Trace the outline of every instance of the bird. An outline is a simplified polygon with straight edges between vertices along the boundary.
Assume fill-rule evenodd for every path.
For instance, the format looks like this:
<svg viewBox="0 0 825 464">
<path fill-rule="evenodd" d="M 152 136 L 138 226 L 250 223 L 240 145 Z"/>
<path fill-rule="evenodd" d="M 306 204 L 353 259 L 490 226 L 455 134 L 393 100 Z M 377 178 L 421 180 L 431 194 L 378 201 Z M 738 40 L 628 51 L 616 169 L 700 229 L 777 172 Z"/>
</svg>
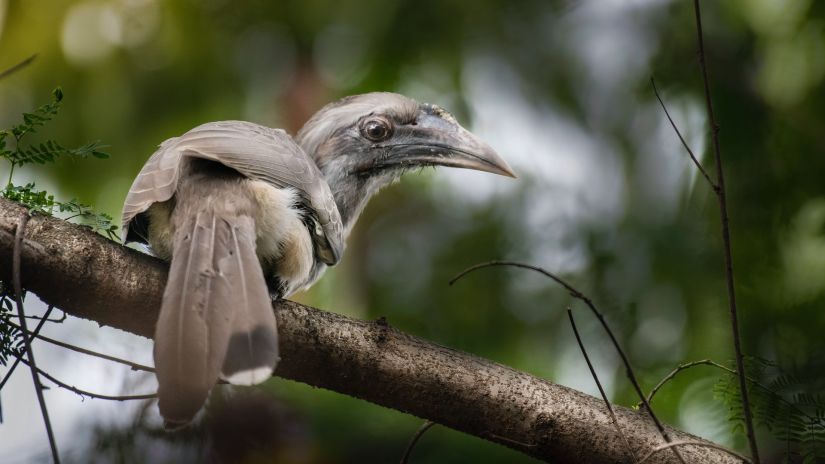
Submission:
<svg viewBox="0 0 825 464">
<path fill-rule="evenodd" d="M 419 103 L 413 99 L 396 93 L 374 92 L 344 98 L 327 105 L 314 114 L 296 135 L 296 140 L 318 167 L 331 190 L 342 219 L 345 240 L 367 203 L 380 189 L 393 183 L 405 172 L 425 167 L 444 166 L 477 170 L 514 178 L 517 177 L 506 161 L 488 144 L 460 125 L 452 114 L 440 106 L 428 103 Z"/>
<path fill-rule="evenodd" d="M 515 173 L 494 149 L 459 124 L 454 116 L 438 105 L 423 103 L 397 93 L 377 92 L 346 97 L 323 107 L 309 119 L 294 139 L 284 131 L 244 121 L 207 122 L 160 144 L 137 175 L 123 203 L 122 241 L 147 244 L 153 254 L 171 263 L 155 331 L 153 352 L 158 382 L 158 406 L 166 427 L 173 430 L 189 423 L 206 402 L 209 392 L 219 379 L 238 385 L 255 385 L 270 378 L 279 360 L 278 335 L 271 299 L 285 298 L 312 285 L 328 267 L 340 262 L 348 235 L 371 197 L 409 170 L 430 166 L 467 168 L 516 178 Z"/>
</svg>

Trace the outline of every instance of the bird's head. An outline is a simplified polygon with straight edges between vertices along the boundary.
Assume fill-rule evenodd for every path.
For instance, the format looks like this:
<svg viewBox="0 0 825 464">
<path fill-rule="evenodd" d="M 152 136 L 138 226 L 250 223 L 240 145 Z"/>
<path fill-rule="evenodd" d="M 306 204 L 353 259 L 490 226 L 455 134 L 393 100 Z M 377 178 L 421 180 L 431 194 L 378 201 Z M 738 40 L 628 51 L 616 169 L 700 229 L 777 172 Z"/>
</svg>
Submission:
<svg viewBox="0 0 825 464">
<path fill-rule="evenodd" d="M 347 97 L 324 107 L 309 120 L 297 136 L 298 143 L 315 161 L 331 188 L 346 228 L 350 228 L 370 197 L 382 187 L 391 183 L 407 170 L 429 166 L 446 166 L 478 170 L 516 178 L 511 168 L 490 146 L 462 127 L 450 113 L 436 105 L 419 103 L 407 97 L 392 93 L 370 93 Z"/>
</svg>

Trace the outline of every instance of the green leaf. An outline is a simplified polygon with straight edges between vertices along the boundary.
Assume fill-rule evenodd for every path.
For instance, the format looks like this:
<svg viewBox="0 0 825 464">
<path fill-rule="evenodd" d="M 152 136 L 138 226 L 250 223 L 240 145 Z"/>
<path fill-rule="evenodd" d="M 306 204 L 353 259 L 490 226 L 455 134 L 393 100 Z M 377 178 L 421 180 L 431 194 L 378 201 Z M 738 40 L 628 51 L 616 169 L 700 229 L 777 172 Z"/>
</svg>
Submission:
<svg viewBox="0 0 825 464">
<path fill-rule="evenodd" d="M 15 327 L 9 324 L 9 319 L 13 310 L 11 299 L 5 292 L 3 283 L 0 281 L 0 290 L 4 290 L 0 298 L 0 365 L 6 365 L 9 358 L 19 356 L 22 352 L 22 341 L 23 343 L 22 333 Z"/>
<path fill-rule="evenodd" d="M 23 144 L 22 140 L 28 134 L 36 132 L 36 128 L 43 126 L 50 121 L 59 111 L 64 95 L 61 88 L 57 87 L 52 91 L 53 100 L 29 113 L 22 113 L 22 123 L 14 126 L 9 130 L 0 130 L 0 157 L 10 162 L 12 167 L 35 163 L 40 164 L 53 162 L 62 157 L 85 158 L 90 156 L 101 159 L 109 158 L 109 154 L 102 150 L 108 146 L 96 141 L 74 148 L 67 148 L 55 140 L 50 139 L 37 143 Z M 95 212 L 93 208 L 74 199 L 67 202 L 55 201 L 54 196 L 45 191 L 38 191 L 32 182 L 23 186 L 8 185 L 0 191 L 0 197 L 15 201 L 27 207 L 32 212 L 51 215 L 56 211 L 69 214 L 71 218 L 116 241 L 116 227 L 111 216 Z M 10 134 L 15 137 L 15 146 L 13 150 L 6 150 L 6 139 Z M 4 287 L 0 281 L 0 290 Z"/>
<path fill-rule="evenodd" d="M 748 370 L 755 379 L 749 386 L 752 412 L 759 425 L 763 426 L 779 440 L 787 444 L 789 451 L 794 455 L 816 462 L 825 457 L 825 414 L 820 414 L 825 409 L 825 405 L 816 385 L 812 385 L 800 376 L 793 373 L 784 372 L 777 364 L 756 358 L 747 358 Z M 714 395 L 723 401 L 730 414 L 730 420 L 734 422 L 733 430 L 738 433 L 743 433 L 743 413 L 741 400 L 736 376 L 726 375 L 713 387 Z M 820 369 L 799 369 L 799 373 L 814 372 Z"/>
<path fill-rule="evenodd" d="M 58 113 L 63 96 L 62 90 L 58 88 L 52 92 L 53 97 L 53 101 L 38 108 L 32 113 L 23 113 L 23 123 L 12 127 L 11 132 L 19 143 L 22 138 L 29 133 L 36 132 L 36 127 L 42 126 L 53 118 Z"/>
</svg>

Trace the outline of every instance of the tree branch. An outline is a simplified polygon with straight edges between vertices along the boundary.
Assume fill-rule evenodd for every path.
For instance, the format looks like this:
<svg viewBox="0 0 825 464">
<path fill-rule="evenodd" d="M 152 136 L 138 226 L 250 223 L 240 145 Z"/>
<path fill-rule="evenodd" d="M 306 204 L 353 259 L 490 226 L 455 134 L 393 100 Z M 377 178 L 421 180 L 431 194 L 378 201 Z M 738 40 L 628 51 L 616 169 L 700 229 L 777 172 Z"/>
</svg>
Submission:
<svg viewBox="0 0 825 464">
<path fill-rule="evenodd" d="M 554 463 L 612 463 L 625 454 L 625 446 L 601 400 L 517 370 L 408 335 L 381 321 L 361 321 L 283 300 L 275 305 L 280 337 L 282 359 L 275 375 L 338 392 L 421 417 Z M 22 249 L 22 281 L 26 288 L 70 314 L 146 337 L 152 336 L 168 268 L 162 261 L 116 244 L 84 228 L 54 218 L 34 216 L 26 228 Z M 613 406 L 616 417 L 635 452 L 642 456 L 663 444 L 658 431 L 645 415 L 622 406 Z M 0 199 L 0 262 L 10 262 L 15 224 L 27 210 L 14 203 Z M 693 446 L 681 450 L 687 462 L 735 463 L 740 461 L 715 447 Z M 704 441 L 686 433 L 667 427 L 674 441 Z M 672 463 L 677 461 L 671 453 L 655 453 L 647 463 Z M 0 266 L 0 280 L 9 280 L 7 266 Z"/>
<path fill-rule="evenodd" d="M 558 276 L 542 268 L 535 266 L 518 262 L 495 260 L 473 266 L 461 272 L 449 282 L 451 285 L 464 276 L 476 270 L 488 267 L 502 266 L 528 269 L 546 276 L 566 289 L 571 296 L 583 302 L 599 321 L 624 364 L 627 376 L 638 396 L 644 405 L 644 409 L 653 421 L 663 439 L 668 443 L 672 441 L 669 433 L 648 403 L 644 395 L 628 358 L 602 313 L 595 305 L 591 299 Z M 681 464 L 686 464 L 678 448 L 670 448 Z M 574 324 L 571 316 L 571 323 Z"/>
</svg>

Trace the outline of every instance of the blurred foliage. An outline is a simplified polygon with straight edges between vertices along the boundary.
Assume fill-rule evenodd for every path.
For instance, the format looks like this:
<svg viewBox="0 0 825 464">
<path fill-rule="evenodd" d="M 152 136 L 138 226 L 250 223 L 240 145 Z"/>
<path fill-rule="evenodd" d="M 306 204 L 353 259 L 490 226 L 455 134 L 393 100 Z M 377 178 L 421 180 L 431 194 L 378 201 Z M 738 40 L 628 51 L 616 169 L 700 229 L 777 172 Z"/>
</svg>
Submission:
<svg viewBox="0 0 825 464">
<path fill-rule="evenodd" d="M 446 281 L 467 266 L 490 259 L 522 260 L 564 274 L 598 303 L 625 346 L 644 387 L 649 388 L 680 362 L 708 358 L 723 362 L 733 356 L 725 296 L 718 214 L 710 189 L 696 176 L 652 95 L 648 78 L 654 74 L 666 104 L 694 150 L 707 161 L 708 142 L 691 4 L 666 0 L 603 1 L 301 0 L 232 2 L 225 0 L 0 1 L 0 69 L 38 52 L 36 63 L 0 82 L 0 127 L 9 127 L 57 82 L 80 104 L 63 107 L 61 122 L 47 127 L 48 136 L 75 147 L 96 139 L 109 141 L 114 157 L 105 163 L 64 163 L 20 168 L 14 175 L 18 186 L 34 181 L 65 198 L 74 196 L 115 216 L 133 177 L 159 142 L 208 120 L 245 119 L 295 131 L 316 108 L 340 95 L 389 89 L 443 105 L 495 146 L 521 176 L 516 182 L 467 172 L 410 177 L 376 197 L 357 226 L 344 259 L 301 301 L 364 318 L 384 317 L 404 331 L 594 393 L 595 389 L 563 316 L 566 305 L 579 308 L 562 290 L 520 270 L 484 270 L 449 288 Z M 798 392 L 821 392 L 822 336 L 825 331 L 825 182 L 825 90 L 825 3 L 812 1 L 738 0 L 703 3 L 708 65 L 726 169 L 736 278 L 746 353 L 774 362 L 786 375 L 799 379 Z M 327 392 L 275 378 L 268 388 L 306 431 L 299 443 L 310 462 L 392 461 L 399 458 L 420 420 Z M 667 422 L 744 451 L 744 437 L 728 420 L 726 405 L 712 396 L 719 372 L 694 368 L 668 384 L 657 397 L 656 410 Z M 421 438 L 413 462 L 529 462 L 527 457 L 437 426 Z M 602 381 L 614 401 L 628 405 L 637 402 L 616 358 L 594 321 L 583 315 L 577 319 Z M 762 426 L 762 447 L 769 463 L 780 461 L 786 446 Z M 151 434 L 129 439 L 144 449 L 170 449 L 170 437 Z M 101 448 L 118 441 L 116 428 L 101 428 L 96 440 Z M 769 385 L 774 374 L 757 370 L 751 375 Z"/>
<path fill-rule="evenodd" d="M 816 463 L 825 458 L 825 399 L 822 395 L 825 379 L 821 374 L 825 366 L 821 365 L 813 366 L 798 375 L 785 372 L 772 362 L 757 358 L 748 358 L 747 368 L 751 376 L 763 380 L 750 383 L 749 390 L 753 398 L 751 410 L 756 423 L 770 431 L 785 446 L 786 458 L 788 462 Z M 737 429 L 742 432 L 743 410 L 737 377 L 730 375 L 722 378 L 714 387 L 714 392 L 728 407 L 731 419 L 737 423 Z"/>
<path fill-rule="evenodd" d="M 9 171 L 7 184 L 0 192 L 0 197 L 23 204 L 33 213 L 52 215 L 58 212 L 67 214 L 66 219 L 76 221 L 106 235 L 113 240 L 117 238 L 117 226 L 112 223 L 112 217 L 106 213 L 97 213 L 94 208 L 75 199 L 64 201 L 55 200 L 55 196 L 44 190 L 37 190 L 33 181 L 21 186 L 13 184 L 15 168 L 32 164 L 41 164 L 54 163 L 61 157 L 80 159 L 90 156 L 101 159 L 107 159 L 110 155 L 102 151 L 103 145 L 98 142 L 91 142 L 76 148 L 66 148 L 53 139 L 48 139 L 37 144 L 24 144 L 23 140 L 51 121 L 59 112 L 63 98 L 63 92 L 59 87 L 52 91 L 53 99 L 50 103 L 44 104 L 31 113 L 24 112 L 22 116 L 23 122 L 15 125 L 11 129 L 0 131 L 0 157 L 9 163 Z M 13 140 L 13 148 L 8 148 L 6 139 L 10 136 Z"/>
<path fill-rule="evenodd" d="M 84 158 L 90 155 L 99 158 L 108 158 L 108 154 L 100 150 L 103 146 L 98 142 L 92 142 L 77 148 L 65 148 L 54 140 L 48 140 L 39 144 L 24 145 L 22 141 L 29 134 L 33 133 L 50 121 L 58 114 L 63 100 L 63 91 L 57 87 L 52 93 L 54 100 L 41 106 L 31 113 L 24 112 L 22 116 L 23 122 L 15 125 L 10 130 L 0 131 L 0 156 L 12 164 L 9 174 L 9 185 L 11 182 L 15 167 L 21 166 L 32 163 L 44 164 L 56 161 L 61 156 L 77 158 Z M 8 149 L 6 140 L 10 135 L 14 140 L 14 149 Z"/>
</svg>

